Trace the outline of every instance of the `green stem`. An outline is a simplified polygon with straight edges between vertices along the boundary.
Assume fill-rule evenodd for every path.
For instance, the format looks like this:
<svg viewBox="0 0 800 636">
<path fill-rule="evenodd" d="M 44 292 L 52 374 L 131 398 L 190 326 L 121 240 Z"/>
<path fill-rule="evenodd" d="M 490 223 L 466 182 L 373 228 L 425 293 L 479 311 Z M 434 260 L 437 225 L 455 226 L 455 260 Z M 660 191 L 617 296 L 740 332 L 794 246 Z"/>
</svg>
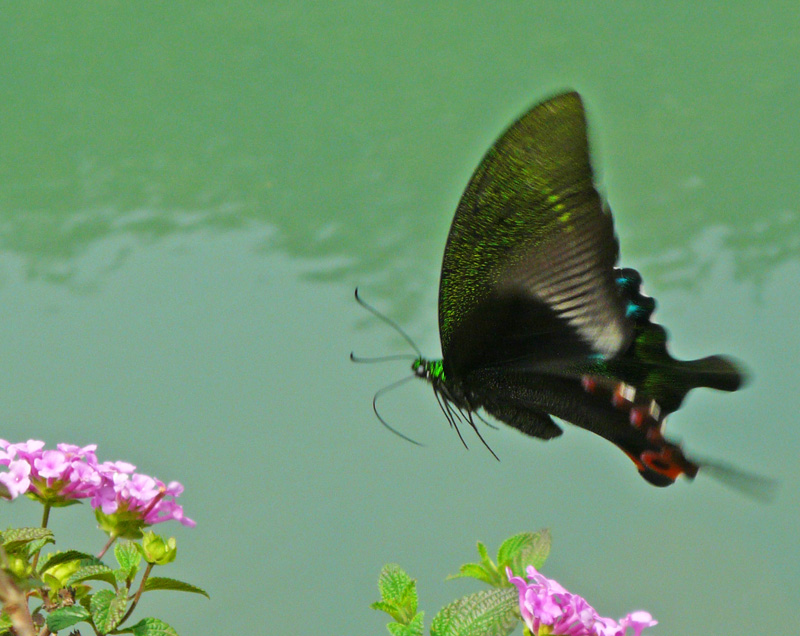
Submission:
<svg viewBox="0 0 800 636">
<path fill-rule="evenodd" d="M 50 503 L 45 502 L 43 505 L 44 509 L 43 513 L 42 524 L 41 523 L 42 528 L 47 528 L 51 507 Z M 41 552 L 39 550 L 34 556 L 32 563 L 34 570 L 36 569 Z"/>
<path fill-rule="evenodd" d="M 44 509 L 42 523 L 42 528 L 46 528 L 48 524 L 51 507 L 50 503 L 44 503 Z"/>
<path fill-rule="evenodd" d="M 119 623 L 120 626 L 127 620 L 134 610 L 144 590 L 145 584 L 148 577 L 154 566 L 155 565 L 149 562 L 143 575 L 138 589 L 130 607 Z"/>
</svg>

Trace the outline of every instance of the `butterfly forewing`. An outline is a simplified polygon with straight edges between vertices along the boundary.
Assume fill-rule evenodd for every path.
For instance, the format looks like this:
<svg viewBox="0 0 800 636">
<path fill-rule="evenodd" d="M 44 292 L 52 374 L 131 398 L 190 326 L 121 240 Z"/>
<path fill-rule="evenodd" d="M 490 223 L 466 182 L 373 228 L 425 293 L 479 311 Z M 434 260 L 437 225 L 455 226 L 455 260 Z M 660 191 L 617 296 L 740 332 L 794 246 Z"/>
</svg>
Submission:
<svg viewBox="0 0 800 636">
<path fill-rule="evenodd" d="M 633 329 L 625 314 L 625 304 L 616 287 L 613 266 L 619 253 L 611 219 L 593 185 L 583 105 L 577 93 L 564 93 L 533 108 L 508 129 L 482 160 L 459 203 L 445 250 L 440 287 L 439 317 L 443 354 L 450 373 L 460 377 L 476 369 L 518 362 L 527 366 L 596 353 L 610 358 L 627 347 Z"/>
</svg>

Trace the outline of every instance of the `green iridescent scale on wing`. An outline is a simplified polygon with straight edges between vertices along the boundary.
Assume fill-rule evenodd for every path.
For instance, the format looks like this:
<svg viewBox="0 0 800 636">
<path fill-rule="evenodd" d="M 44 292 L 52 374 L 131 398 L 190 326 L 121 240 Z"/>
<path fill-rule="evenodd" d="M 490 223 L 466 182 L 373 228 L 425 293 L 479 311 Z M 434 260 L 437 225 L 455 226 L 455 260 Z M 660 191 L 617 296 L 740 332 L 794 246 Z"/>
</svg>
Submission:
<svg viewBox="0 0 800 636">
<path fill-rule="evenodd" d="M 444 359 L 456 376 L 484 367 L 524 358 L 526 362 L 545 361 L 597 353 L 609 358 L 627 347 L 632 329 L 614 281 L 613 267 L 619 253 L 611 218 L 593 184 L 584 111 L 580 97 L 575 92 L 559 95 L 531 109 L 506 131 L 485 156 L 465 190 L 454 217 L 444 254 L 439 299 L 439 322 Z"/>
</svg>

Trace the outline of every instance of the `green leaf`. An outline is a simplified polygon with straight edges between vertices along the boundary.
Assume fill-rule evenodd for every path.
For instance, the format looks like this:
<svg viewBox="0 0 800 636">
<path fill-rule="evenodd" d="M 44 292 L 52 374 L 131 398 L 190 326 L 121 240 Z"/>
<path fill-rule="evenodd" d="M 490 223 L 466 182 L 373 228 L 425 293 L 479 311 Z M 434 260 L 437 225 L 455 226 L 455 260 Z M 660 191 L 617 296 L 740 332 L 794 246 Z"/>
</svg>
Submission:
<svg viewBox="0 0 800 636">
<path fill-rule="evenodd" d="M 408 624 L 390 623 L 387 626 L 388 631 L 394 636 L 422 636 L 424 627 L 423 622 L 424 612 L 419 612 Z"/>
<path fill-rule="evenodd" d="M 7 552 L 14 553 L 33 541 L 43 541 L 42 545 L 55 542 L 53 532 L 46 528 L 34 527 L 32 528 L 12 528 L 2 533 L 2 540 L 3 546 Z"/>
<path fill-rule="evenodd" d="M 431 636 L 508 636 L 518 624 L 518 595 L 515 589 L 498 589 L 484 590 L 464 597 L 444 607 L 434 618 L 430 630 Z"/>
<path fill-rule="evenodd" d="M 177 631 L 166 623 L 158 619 L 152 617 L 143 619 L 129 628 L 122 630 L 122 632 L 129 632 L 137 636 L 178 636 Z"/>
<path fill-rule="evenodd" d="M 501 574 L 500 585 L 506 587 L 511 586 L 505 575 L 505 568 L 510 567 L 514 575 L 524 577 L 526 567 L 531 564 L 538 570 L 543 566 L 549 553 L 551 544 L 551 536 L 548 528 L 535 533 L 526 532 L 515 535 L 504 541 L 498 551 L 498 570 Z"/>
<path fill-rule="evenodd" d="M 125 573 L 124 579 L 128 580 L 133 578 L 138 571 L 141 560 L 141 555 L 134 542 L 126 541 L 121 543 L 117 543 L 114 548 L 114 553 L 122 571 Z"/>
<path fill-rule="evenodd" d="M 490 558 L 489 559 L 488 551 L 486 547 L 482 542 L 478 541 L 477 544 L 477 548 L 479 555 L 481 558 L 481 562 L 485 565 L 492 562 Z"/>
<path fill-rule="evenodd" d="M 83 621 L 89 622 L 91 618 L 90 613 L 84 608 L 78 605 L 74 605 L 67 607 L 63 607 L 55 610 L 48 615 L 46 619 L 46 624 L 50 631 L 54 633 L 72 626 Z"/>
<path fill-rule="evenodd" d="M 393 616 L 398 612 L 398 608 L 396 604 L 391 602 L 382 601 L 372 602 L 369 607 L 375 610 L 382 611 Z"/>
<path fill-rule="evenodd" d="M 410 594 L 413 598 L 414 610 L 411 614 L 416 613 L 416 599 L 415 582 L 398 564 L 388 564 L 383 567 L 379 577 L 378 585 L 382 599 L 386 601 L 403 604 Z"/>
<path fill-rule="evenodd" d="M 102 620 L 107 618 L 111 607 L 111 602 L 117 597 L 116 593 L 109 590 L 101 590 L 92 595 L 89 605 L 89 609 L 99 630 L 104 633 L 109 631 L 97 624 Z"/>
<path fill-rule="evenodd" d="M 378 580 L 378 584 L 383 602 L 373 603 L 371 607 L 387 613 L 399 623 L 407 626 L 417 613 L 418 598 L 416 588 L 416 581 L 409 576 L 398 564 L 387 564 L 382 570 Z"/>
<path fill-rule="evenodd" d="M 528 557 L 528 561 L 525 565 L 532 565 L 538 570 L 542 568 L 549 555 L 552 541 L 549 529 L 545 528 L 536 534 L 536 543 L 532 552 Z"/>
<path fill-rule="evenodd" d="M 42 538 L 29 542 L 27 545 L 27 553 L 29 557 L 32 557 L 39 552 L 43 547 L 49 543 L 55 543 L 55 540 L 50 538 Z"/>
<path fill-rule="evenodd" d="M 101 634 L 106 634 L 115 628 L 119 623 L 124 613 L 127 603 L 127 589 L 121 589 L 116 594 L 110 590 L 100 590 L 91 597 L 90 609 L 94 625 Z"/>
<path fill-rule="evenodd" d="M 497 577 L 491 572 L 487 571 L 484 566 L 476 563 L 468 563 L 461 566 L 458 574 L 448 576 L 447 580 L 466 577 L 475 578 L 494 586 Z"/>
<path fill-rule="evenodd" d="M 44 583 L 51 591 L 55 590 L 59 590 L 62 586 L 59 580 L 53 576 L 49 574 L 44 574 L 42 578 Z"/>
<path fill-rule="evenodd" d="M 392 601 L 379 601 L 371 604 L 369 608 L 381 611 L 383 611 L 388 614 L 400 624 L 406 624 L 411 621 L 412 616 L 407 612 L 403 606 Z"/>
<path fill-rule="evenodd" d="M 110 568 L 102 564 L 83 566 L 71 576 L 67 581 L 67 585 L 72 585 L 81 581 L 94 580 L 102 581 L 111 584 L 116 590 L 117 582 L 113 572 Z"/>
<path fill-rule="evenodd" d="M 503 569 L 510 564 L 515 557 L 521 552 L 532 549 L 535 541 L 533 532 L 525 532 L 513 536 L 507 539 L 503 542 L 498 550 L 497 559 L 498 568 Z"/>
<path fill-rule="evenodd" d="M 170 590 L 186 592 L 200 594 L 210 599 L 209 594 L 204 590 L 198 587 L 182 581 L 170 578 L 162 577 L 150 577 L 145 581 L 144 591 L 159 590 Z"/>
<path fill-rule="evenodd" d="M 53 534 L 50 529 L 39 527 L 25 527 L 21 528 L 11 528 L 2 533 L 2 539 L 4 547 L 13 542 L 27 542 L 43 538 L 52 538 Z"/>
<path fill-rule="evenodd" d="M 77 560 L 94 559 L 94 557 L 86 553 L 75 550 L 69 550 L 61 552 L 51 552 L 41 559 L 38 569 L 39 573 L 47 569 L 68 562 Z"/>
</svg>

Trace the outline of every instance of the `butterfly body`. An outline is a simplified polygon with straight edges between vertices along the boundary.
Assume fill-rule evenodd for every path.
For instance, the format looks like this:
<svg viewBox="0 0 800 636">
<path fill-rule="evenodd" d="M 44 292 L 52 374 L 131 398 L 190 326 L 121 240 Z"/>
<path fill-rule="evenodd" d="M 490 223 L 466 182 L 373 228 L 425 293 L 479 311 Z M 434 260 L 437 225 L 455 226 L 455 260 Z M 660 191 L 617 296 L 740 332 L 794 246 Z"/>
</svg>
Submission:
<svg viewBox="0 0 800 636">
<path fill-rule="evenodd" d="M 699 466 L 686 459 L 680 447 L 662 437 L 664 418 L 679 407 L 688 391 L 700 385 L 730 391 L 739 387 L 744 379 L 736 364 L 720 355 L 693 361 L 676 361 L 666 350 L 667 335 L 663 327 L 650 321 L 656 301 L 640 293 L 641 277 L 635 270 L 616 267 L 619 249 L 611 213 L 594 187 L 583 106 L 577 92 L 560 94 L 530 109 L 499 138 L 478 167 L 459 202 L 444 252 L 439 295 L 439 324 L 443 356 L 441 360 L 416 359 L 411 368 L 416 375 L 430 382 L 452 425 L 458 418 L 473 424 L 472 415 L 481 410 L 530 436 L 548 440 L 562 433 L 551 415 L 594 432 L 620 447 L 633 460 L 643 477 L 657 486 L 670 485 L 681 473 L 693 478 Z"/>
</svg>

